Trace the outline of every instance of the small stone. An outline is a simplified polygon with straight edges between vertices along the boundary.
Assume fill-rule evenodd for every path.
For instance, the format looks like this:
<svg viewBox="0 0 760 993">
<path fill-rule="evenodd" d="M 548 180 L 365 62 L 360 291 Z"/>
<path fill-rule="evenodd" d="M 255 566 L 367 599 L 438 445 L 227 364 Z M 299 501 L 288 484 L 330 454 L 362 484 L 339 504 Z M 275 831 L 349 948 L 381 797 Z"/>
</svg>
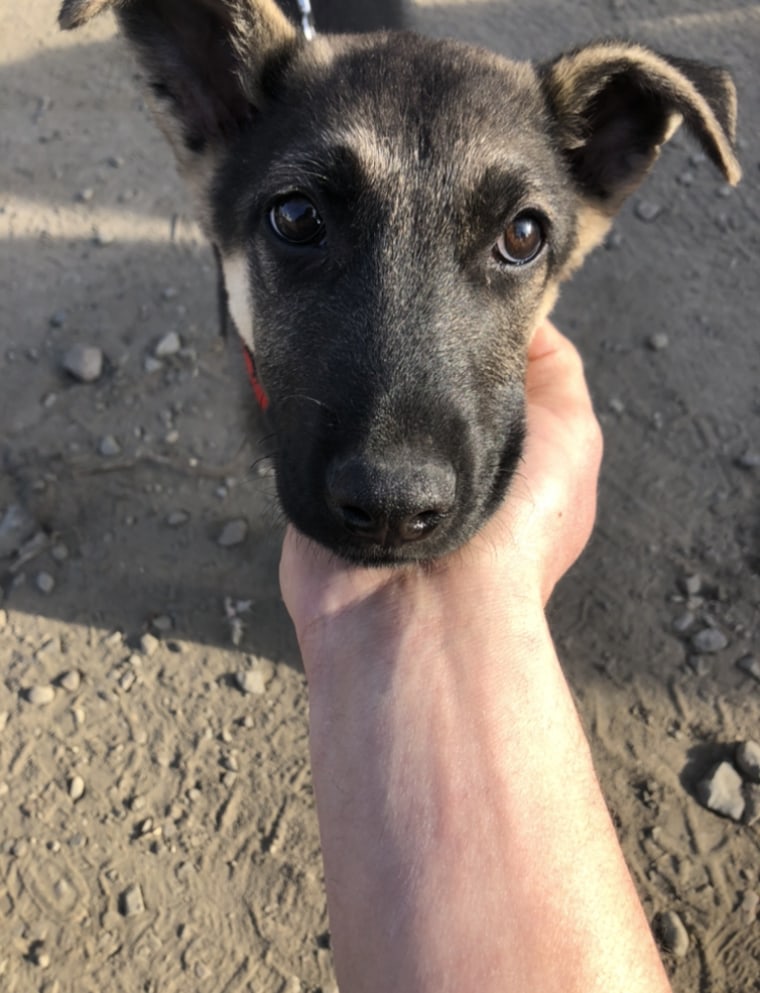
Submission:
<svg viewBox="0 0 760 993">
<path fill-rule="evenodd" d="M 167 301 L 175 299 L 178 295 L 178 290 L 174 287 L 168 286 L 163 289 L 162 294 L 162 298 Z"/>
<path fill-rule="evenodd" d="M 694 173 L 690 170 L 686 170 L 678 176 L 677 180 L 680 184 L 688 187 L 692 185 L 694 181 L 695 177 Z"/>
<path fill-rule="evenodd" d="M 27 701 L 36 706 L 46 706 L 52 703 L 55 698 L 55 688 L 49 684 L 42 684 L 31 687 L 27 690 L 26 695 Z"/>
<path fill-rule="evenodd" d="M 51 594 L 55 588 L 55 582 L 54 577 L 45 571 L 41 571 L 36 575 L 35 584 L 38 590 L 45 595 Z"/>
<path fill-rule="evenodd" d="M 66 310 L 56 310 L 49 318 L 49 323 L 51 327 L 60 328 L 65 325 L 68 316 Z"/>
<path fill-rule="evenodd" d="M 750 654 L 746 654 L 737 660 L 736 666 L 744 672 L 751 676 L 760 682 L 760 662 L 757 658 Z"/>
<path fill-rule="evenodd" d="M 648 223 L 653 221 L 659 216 L 663 208 L 659 205 L 650 201 L 639 200 L 634 209 L 635 215 L 641 220 Z"/>
<path fill-rule="evenodd" d="M 680 582 L 681 589 L 689 596 L 695 596 L 699 594 L 703 587 L 702 577 L 696 573 L 684 576 Z"/>
<path fill-rule="evenodd" d="M 77 670 L 71 670 L 61 675 L 60 684 L 67 692 L 74 693 L 79 689 L 81 682 L 81 673 Z"/>
<path fill-rule="evenodd" d="M 158 359 L 164 358 L 176 355 L 180 350 L 182 346 L 181 340 L 176 331 L 170 331 L 159 340 L 154 349 L 154 356 Z"/>
<path fill-rule="evenodd" d="M 689 936 L 683 921 L 675 911 L 669 910 L 657 916 L 656 929 L 660 946 L 663 950 L 677 958 L 682 958 L 687 954 L 689 946 Z"/>
<path fill-rule="evenodd" d="M 713 627 L 709 627 L 701 630 L 692 637 L 692 646 L 695 651 L 700 654 L 711 654 L 719 652 L 726 648 L 728 644 L 728 639 L 724 633 L 718 629 Z"/>
<path fill-rule="evenodd" d="M 121 895 L 119 901 L 119 909 L 123 916 L 128 917 L 139 915 L 145 911 L 145 905 L 142 891 L 139 884 L 131 884 Z"/>
<path fill-rule="evenodd" d="M 169 527 L 176 528 L 182 527 L 184 525 L 189 521 L 190 517 L 189 512 L 182 510 L 171 511 L 166 519 L 166 522 Z"/>
<path fill-rule="evenodd" d="M 669 346 L 669 338 L 667 334 L 663 332 L 653 333 L 648 339 L 647 344 L 652 351 L 661 351 L 665 349 Z"/>
<path fill-rule="evenodd" d="M 98 451 L 101 456 L 109 458 L 114 457 L 120 454 L 121 448 L 116 438 L 112 435 L 107 435 L 100 439 L 98 447 Z"/>
<path fill-rule="evenodd" d="M 735 759 L 737 767 L 744 778 L 751 782 L 760 784 L 760 744 L 752 740 L 743 742 L 738 746 Z"/>
<path fill-rule="evenodd" d="M 730 762 L 724 761 L 715 766 L 704 780 L 697 785 L 697 797 L 703 805 L 714 812 L 737 821 L 741 820 L 746 805 L 742 791 L 742 778 Z"/>
<path fill-rule="evenodd" d="M 91 383 L 97 380 L 102 374 L 104 358 L 102 350 L 96 347 L 80 344 L 73 344 L 64 354 L 62 360 L 63 368 L 73 377 L 84 383 Z"/>
<path fill-rule="evenodd" d="M 83 797 L 85 792 L 85 783 L 81 776 L 75 774 L 70 780 L 68 786 L 68 790 L 71 800 L 75 803 Z"/>
<path fill-rule="evenodd" d="M 716 190 L 716 195 L 720 198 L 728 198 L 732 196 L 733 190 L 730 184 L 726 183 L 720 185 Z"/>
<path fill-rule="evenodd" d="M 107 157 L 106 164 L 110 167 L 116 169 L 120 168 L 124 163 L 124 159 L 120 156 L 112 155 Z"/>
<path fill-rule="evenodd" d="M 742 469 L 751 470 L 760 468 L 760 453 L 749 451 L 740 456 L 735 460 L 735 464 Z"/>
<path fill-rule="evenodd" d="M 689 156 L 689 161 L 692 166 L 697 167 L 704 164 L 707 160 L 707 156 L 701 152 L 694 152 Z"/>
<path fill-rule="evenodd" d="M 260 670 L 255 669 L 251 670 L 242 670 L 237 672 L 235 678 L 237 685 L 242 692 L 247 695 L 262 695 L 265 691 L 265 684 L 263 674 Z"/>
<path fill-rule="evenodd" d="M 157 650 L 160 644 L 160 640 L 150 633 L 146 632 L 140 637 L 140 650 L 143 655 L 150 658 Z M 169 631 L 171 628 L 171 621 L 170 623 Z"/>
<path fill-rule="evenodd" d="M 246 519 L 237 519 L 228 522 L 222 530 L 217 541 L 218 545 L 222 547 L 233 547 L 243 543 L 247 535 L 248 529 L 248 525 Z"/>
<path fill-rule="evenodd" d="M 144 360 L 143 366 L 144 370 L 147 374 L 152 374 L 157 372 L 164 368 L 163 363 L 159 360 L 152 356 L 147 356 Z"/>
<path fill-rule="evenodd" d="M 173 620 L 167 615 L 158 615 L 151 620 L 151 625 L 155 631 L 156 631 L 160 634 L 165 634 L 170 632 L 173 627 Z"/>
<path fill-rule="evenodd" d="M 751 825 L 760 822 L 760 785 L 751 784 L 745 789 L 746 803 L 744 814 L 744 824 Z"/>
<path fill-rule="evenodd" d="M 612 397 L 609 401 L 609 407 L 614 413 L 618 415 L 622 415 L 625 411 L 625 404 L 620 398 L 616 397 Z"/>
<path fill-rule="evenodd" d="M 683 634 L 692 626 L 695 620 L 695 616 L 692 612 L 687 610 L 678 616 L 673 622 L 673 629 L 676 633 Z"/>
<path fill-rule="evenodd" d="M 61 563 L 67 560 L 69 556 L 68 548 L 62 543 L 59 542 L 54 545 L 51 550 L 51 555 L 56 562 Z"/>
<path fill-rule="evenodd" d="M 624 238 L 621 232 L 614 230 L 612 230 L 605 240 L 605 247 L 610 250 L 614 250 L 620 248 L 624 242 Z"/>
</svg>

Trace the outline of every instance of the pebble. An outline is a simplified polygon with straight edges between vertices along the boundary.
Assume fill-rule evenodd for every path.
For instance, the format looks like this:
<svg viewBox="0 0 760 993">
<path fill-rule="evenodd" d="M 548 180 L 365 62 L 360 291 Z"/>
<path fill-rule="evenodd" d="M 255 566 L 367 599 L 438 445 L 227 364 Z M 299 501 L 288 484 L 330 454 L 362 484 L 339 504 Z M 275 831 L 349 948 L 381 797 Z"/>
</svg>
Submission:
<svg viewBox="0 0 760 993">
<path fill-rule="evenodd" d="M 164 358 L 176 355 L 180 350 L 182 346 L 181 340 L 176 331 L 170 331 L 159 340 L 154 349 L 154 356 L 158 359 Z"/>
<path fill-rule="evenodd" d="M 670 910 L 658 915 L 657 928 L 660 944 L 663 950 L 678 958 L 683 958 L 687 954 L 689 946 L 689 936 L 683 921 L 675 911 Z"/>
<path fill-rule="evenodd" d="M 607 249 L 614 250 L 620 248 L 624 242 L 624 238 L 621 232 L 613 230 L 608 236 L 605 241 L 605 246 Z"/>
<path fill-rule="evenodd" d="M 116 438 L 112 435 L 107 435 L 100 439 L 98 447 L 99 454 L 104 457 L 113 457 L 121 453 L 121 448 Z"/>
<path fill-rule="evenodd" d="M 737 821 L 741 820 L 746 805 L 742 791 L 742 778 L 730 762 L 724 761 L 715 766 L 704 780 L 697 785 L 697 796 L 701 803 L 709 809 L 717 813 Z"/>
<path fill-rule="evenodd" d="M 76 199 L 80 202 L 88 202 L 92 200 L 94 196 L 94 190 L 88 187 L 82 189 L 78 191 L 76 195 Z"/>
<path fill-rule="evenodd" d="M 662 332 L 652 334 L 648 339 L 647 343 L 650 349 L 654 351 L 661 351 L 665 349 L 669 346 L 669 338 L 667 334 Z"/>
<path fill-rule="evenodd" d="M 735 759 L 737 767 L 744 778 L 751 782 L 760 784 L 760 744 L 752 740 L 743 742 L 738 746 Z"/>
<path fill-rule="evenodd" d="M 61 563 L 67 560 L 69 555 L 68 548 L 62 543 L 56 543 L 51 550 L 51 555 L 56 562 Z"/>
<path fill-rule="evenodd" d="M 145 905 L 142 891 L 139 884 L 132 884 L 122 893 L 119 900 L 120 911 L 124 917 L 131 917 L 145 912 Z"/>
<path fill-rule="evenodd" d="M 151 657 L 157 650 L 160 644 L 160 640 L 150 633 L 146 632 L 140 638 L 140 652 L 147 657 Z"/>
<path fill-rule="evenodd" d="M 695 596 L 699 594 L 703 588 L 703 584 L 701 575 L 697 573 L 684 576 L 681 580 L 680 585 L 684 593 L 685 593 L 689 596 Z"/>
<path fill-rule="evenodd" d="M 744 672 L 760 682 L 760 661 L 751 654 L 746 654 L 737 660 L 736 666 Z"/>
<path fill-rule="evenodd" d="M 49 323 L 51 327 L 60 328 L 65 325 L 68 316 L 66 311 L 61 309 L 54 312 L 49 318 Z"/>
<path fill-rule="evenodd" d="M 189 512 L 182 510 L 172 511 L 166 518 L 166 522 L 169 527 L 176 528 L 181 527 L 189 521 L 190 517 Z"/>
<path fill-rule="evenodd" d="M 608 404 L 610 409 L 617 415 L 622 415 L 625 411 L 625 404 L 621 399 L 616 397 L 611 397 Z"/>
<path fill-rule="evenodd" d="M 144 360 L 143 366 L 144 370 L 147 374 L 152 374 L 163 369 L 163 362 L 152 356 L 147 356 Z"/>
<path fill-rule="evenodd" d="M 173 627 L 172 619 L 167 615 L 158 615 L 151 620 L 151 627 L 160 634 L 169 633 Z"/>
<path fill-rule="evenodd" d="M 85 790 L 85 783 L 81 776 L 75 775 L 69 780 L 68 790 L 71 801 L 76 802 L 84 796 Z"/>
<path fill-rule="evenodd" d="M 27 690 L 26 695 L 27 700 L 35 706 L 46 706 L 52 703 L 55 697 L 55 688 L 49 684 L 40 684 L 32 687 Z"/>
<path fill-rule="evenodd" d="M 673 628 L 677 633 L 682 634 L 686 632 L 693 624 L 695 620 L 695 616 L 692 612 L 687 610 L 678 616 L 673 622 Z"/>
<path fill-rule="evenodd" d="M 39 592 L 48 595 L 52 593 L 55 588 L 55 581 L 53 576 L 45 571 L 41 571 L 36 575 L 35 583 Z"/>
<path fill-rule="evenodd" d="M 265 684 L 263 674 L 260 670 L 254 669 L 252 670 L 242 670 L 237 672 L 235 678 L 237 684 L 239 688 L 244 694 L 251 695 L 262 695 L 265 691 Z"/>
<path fill-rule="evenodd" d="M 70 670 L 62 675 L 60 681 L 60 685 L 66 690 L 71 693 L 75 692 L 79 689 L 81 682 L 81 673 L 77 670 Z"/>
<path fill-rule="evenodd" d="M 238 519 L 227 522 L 221 532 L 217 542 L 220 547 L 234 547 L 244 542 L 248 532 L 248 525 L 246 519 Z"/>
<path fill-rule="evenodd" d="M 695 177 L 694 173 L 690 170 L 686 170 L 677 177 L 677 181 L 682 185 L 687 186 L 691 186 L 694 181 Z"/>
<path fill-rule="evenodd" d="M 744 824 L 751 825 L 760 822 L 760 786 L 752 784 L 746 790 L 746 804 L 744 814 Z"/>
<path fill-rule="evenodd" d="M 701 630 L 692 637 L 692 645 L 695 652 L 702 654 L 711 654 L 719 652 L 726 648 L 728 644 L 728 639 L 724 633 L 718 629 L 713 627 L 709 627 Z"/>
<path fill-rule="evenodd" d="M 104 358 L 102 350 L 96 347 L 80 344 L 73 344 L 64 354 L 62 360 L 63 368 L 72 376 L 82 382 L 89 383 L 96 381 L 102 374 Z"/>
<path fill-rule="evenodd" d="M 643 200 L 639 200 L 634 209 L 635 215 L 641 220 L 645 222 L 652 222 L 659 216 L 662 211 L 662 207 L 654 202 Z"/>
<path fill-rule="evenodd" d="M 760 468 L 760 453 L 756 452 L 746 452 L 735 460 L 736 465 L 741 468 L 750 470 Z"/>
<path fill-rule="evenodd" d="M 175 299 L 178 295 L 178 291 L 176 287 L 168 286 L 163 289 L 162 294 L 162 298 L 167 301 Z"/>
</svg>

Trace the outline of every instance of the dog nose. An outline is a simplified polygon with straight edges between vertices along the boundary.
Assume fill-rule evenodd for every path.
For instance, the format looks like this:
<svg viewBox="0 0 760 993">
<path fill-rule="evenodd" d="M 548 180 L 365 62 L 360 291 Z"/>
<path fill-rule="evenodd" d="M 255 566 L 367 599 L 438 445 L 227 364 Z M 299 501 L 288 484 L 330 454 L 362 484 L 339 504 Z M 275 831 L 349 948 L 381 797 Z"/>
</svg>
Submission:
<svg viewBox="0 0 760 993">
<path fill-rule="evenodd" d="M 452 464 L 415 457 L 411 452 L 374 462 L 357 456 L 336 461 L 329 467 L 327 477 L 327 502 L 332 512 L 347 533 L 363 541 L 393 546 L 419 541 L 429 536 L 451 512 L 456 496 L 456 474 Z"/>
</svg>

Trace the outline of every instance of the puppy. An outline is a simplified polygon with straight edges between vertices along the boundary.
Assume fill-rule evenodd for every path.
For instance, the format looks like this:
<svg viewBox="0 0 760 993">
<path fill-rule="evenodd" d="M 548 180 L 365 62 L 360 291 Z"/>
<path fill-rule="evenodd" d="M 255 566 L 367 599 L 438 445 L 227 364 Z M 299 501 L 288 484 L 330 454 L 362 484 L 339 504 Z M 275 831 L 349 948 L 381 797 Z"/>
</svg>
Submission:
<svg viewBox="0 0 760 993">
<path fill-rule="evenodd" d="M 252 378 L 274 434 L 277 492 L 285 513 L 298 529 L 348 559 L 375 565 L 434 559 L 467 541 L 499 505 L 520 459 L 525 432 L 524 383 L 527 345 L 538 323 L 550 312 L 560 285 L 604 236 L 615 213 L 655 163 L 661 147 L 683 121 L 731 185 L 741 177 L 735 153 L 736 94 L 725 71 L 618 41 L 590 44 L 543 64 L 516 63 L 474 47 L 399 32 L 322 36 L 309 41 L 272 0 L 64 0 L 59 22 L 73 29 L 110 6 L 144 70 L 145 84 L 221 265 L 229 311 L 246 348 Z"/>
</svg>

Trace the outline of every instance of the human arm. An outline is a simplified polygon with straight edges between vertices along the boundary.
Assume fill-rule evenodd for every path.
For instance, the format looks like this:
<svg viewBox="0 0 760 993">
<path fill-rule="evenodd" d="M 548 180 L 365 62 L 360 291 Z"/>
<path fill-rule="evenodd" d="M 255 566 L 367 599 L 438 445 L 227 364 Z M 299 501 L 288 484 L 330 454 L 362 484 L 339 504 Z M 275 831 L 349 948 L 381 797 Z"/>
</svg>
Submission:
<svg viewBox="0 0 760 993">
<path fill-rule="evenodd" d="M 592 528 L 601 441 L 576 352 L 548 323 L 539 330 L 531 347 L 528 377 L 528 438 L 524 464 L 499 512 L 467 547 L 427 569 L 363 570 L 341 563 L 291 531 L 286 538 L 281 568 L 283 596 L 294 620 L 309 682 L 311 752 L 336 967 L 342 993 L 438 993 L 471 990 L 481 993 L 665 993 L 669 987 L 604 804 L 584 734 L 545 621 L 544 606 L 554 586 L 583 548 Z"/>
</svg>

